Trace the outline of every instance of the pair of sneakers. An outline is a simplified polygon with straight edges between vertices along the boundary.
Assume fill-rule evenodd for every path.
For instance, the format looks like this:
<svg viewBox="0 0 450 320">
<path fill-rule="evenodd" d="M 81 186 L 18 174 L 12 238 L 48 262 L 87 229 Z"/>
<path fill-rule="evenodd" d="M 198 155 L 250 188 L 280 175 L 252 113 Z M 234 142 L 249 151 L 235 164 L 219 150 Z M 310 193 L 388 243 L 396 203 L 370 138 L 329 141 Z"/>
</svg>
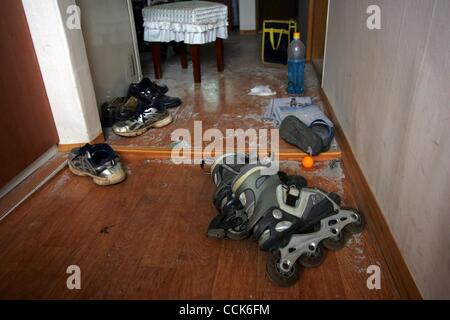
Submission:
<svg viewBox="0 0 450 320">
<path fill-rule="evenodd" d="M 68 156 L 68 167 L 72 173 L 78 176 L 84 176 L 91 177 L 94 183 L 102 186 L 113 185 L 121 182 L 126 179 L 126 172 L 125 172 L 119 155 L 106 143 L 92 145 L 88 143 L 82 147 L 75 148 L 71 150 Z"/>
<path fill-rule="evenodd" d="M 171 123 L 173 119 L 167 109 L 178 107 L 182 102 L 179 98 L 166 96 L 168 89 L 166 85 L 157 85 L 148 78 L 144 78 L 141 82 L 130 85 L 128 91 L 128 98 L 117 98 L 110 102 L 102 106 L 102 122 L 104 126 L 108 127 L 112 126 L 113 132 L 118 135 L 127 137 L 140 135 L 147 131 L 148 129 L 162 127 Z"/>
</svg>

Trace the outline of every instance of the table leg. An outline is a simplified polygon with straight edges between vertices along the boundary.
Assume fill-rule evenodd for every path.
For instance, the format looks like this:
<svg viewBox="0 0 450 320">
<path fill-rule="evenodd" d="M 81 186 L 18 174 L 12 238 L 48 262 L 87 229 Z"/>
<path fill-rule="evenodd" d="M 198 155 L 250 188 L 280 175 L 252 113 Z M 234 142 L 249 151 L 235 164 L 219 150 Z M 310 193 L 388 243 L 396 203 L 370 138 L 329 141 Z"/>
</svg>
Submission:
<svg viewBox="0 0 450 320">
<path fill-rule="evenodd" d="M 181 65 L 183 69 L 187 69 L 188 68 L 187 57 L 186 44 L 183 42 L 181 42 L 178 47 L 179 51 Z"/>
<path fill-rule="evenodd" d="M 158 42 L 153 42 L 151 45 L 152 54 L 154 67 L 155 77 L 157 79 L 161 79 L 162 77 L 161 58 L 161 44 Z"/>
<path fill-rule="evenodd" d="M 223 39 L 219 38 L 216 38 L 215 45 L 215 49 L 217 64 L 217 68 L 218 72 L 223 72 L 224 70 L 224 63 L 223 44 Z"/>
<path fill-rule="evenodd" d="M 192 55 L 193 68 L 194 82 L 196 83 L 200 83 L 201 81 L 201 76 L 200 57 L 200 46 L 197 44 L 193 45 L 190 45 L 191 57 Z"/>
</svg>

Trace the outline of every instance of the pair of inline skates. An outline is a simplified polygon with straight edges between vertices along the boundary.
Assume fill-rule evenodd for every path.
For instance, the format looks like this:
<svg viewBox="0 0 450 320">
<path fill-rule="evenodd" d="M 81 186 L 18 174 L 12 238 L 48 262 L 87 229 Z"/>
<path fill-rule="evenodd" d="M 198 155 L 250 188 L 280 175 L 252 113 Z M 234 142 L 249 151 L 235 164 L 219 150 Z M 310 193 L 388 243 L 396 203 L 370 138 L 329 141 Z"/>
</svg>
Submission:
<svg viewBox="0 0 450 320">
<path fill-rule="evenodd" d="M 266 268 L 269 278 L 276 284 L 283 287 L 291 286 L 297 282 L 302 267 L 310 268 L 317 267 L 325 260 L 325 249 L 336 250 L 345 247 L 346 233 L 354 234 L 362 232 L 364 225 L 364 217 L 355 210 L 340 207 L 341 198 L 336 193 L 327 193 L 319 189 L 307 187 L 307 182 L 302 176 L 289 176 L 283 172 L 273 175 L 266 174 L 267 166 L 260 163 L 250 164 L 248 156 L 240 154 L 226 154 L 217 158 L 211 167 L 211 173 L 217 189 L 214 198 L 214 205 L 218 212 L 208 227 L 208 236 L 216 238 L 227 238 L 238 240 L 249 238 L 257 240 L 261 249 L 272 253 L 267 262 Z"/>
</svg>

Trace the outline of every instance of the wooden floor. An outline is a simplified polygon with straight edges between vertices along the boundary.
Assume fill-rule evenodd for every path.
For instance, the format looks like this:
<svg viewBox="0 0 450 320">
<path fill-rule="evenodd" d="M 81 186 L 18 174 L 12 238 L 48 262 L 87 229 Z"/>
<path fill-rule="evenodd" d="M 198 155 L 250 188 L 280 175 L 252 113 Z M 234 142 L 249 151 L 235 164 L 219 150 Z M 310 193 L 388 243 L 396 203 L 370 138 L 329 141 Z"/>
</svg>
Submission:
<svg viewBox="0 0 450 320">
<path fill-rule="evenodd" d="M 0 298 L 53 299 L 379 299 L 398 299 L 399 295 L 383 255 L 369 231 L 350 239 L 347 247 L 338 252 L 329 252 L 324 264 L 319 268 L 306 270 L 297 285 L 288 289 L 276 287 L 269 280 L 265 272 L 265 264 L 268 253 L 261 251 L 255 242 L 210 239 L 205 236 L 208 224 L 216 213 L 212 203 L 214 188 L 211 177 L 203 173 L 198 166 L 179 166 L 166 162 L 128 155 L 125 161 L 129 175 L 125 183 L 110 187 L 98 187 L 88 178 L 74 177 L 66 168 L 62 171 L 0 223 Z M 163 65 L 163 81 L 169 85 L 169 94 L 182 97 L 184 104 L 173 111 L 176 120 L 172 125 L 160 130 L 151 130 L 142 136 L 130 139 L 107 135 L 108 141 L 115 147 L 137 147 L 142 146 L 165 147 L 171 143 L 170 133 L 177 128 L 192 128 L 195 120 L 203 120 L 203 128 L 217 128 L 223 131 L 227 128 L 271 128 L 272 124 L 261 121 L 268 98 L 246 96 L 252 86 L 269 84 L 282 97 L 285 90 L 286 71 L 284 67 L 264 66 L 258 61 L 260 37 L 252 36 L 232 36 L 225 44 L 225 73 L 217 74 L 212 48 L 202 47 L 202 81 L 200 85 L 192 83 L 191 66 L 186 72 L 173 60 Z M 344 197 L 344 205 L 355 206 L 350 187 L 338 161 L 319 162 L 314 170 L 301 172 L 308 178 L 310 185 L 337 192 Z M 71 265 L 78 265 L 81 269 L 81 290 L 68 291 L 66 268 Z M 366 268 L 377 264 L 381 269 L 381 290 L 368 290 Z M 308 66 L 306 83 L 307 93 L 320 104 L 319 84 Z M 283 162 L 282 168 L 290 173 L 300 173 L 299 162 Z M 281 152 L 298 152 L 297 148 L 281 143 Z M 150 62 L 144 66 L 144 74 L 151 74 Z"/>
<path fill-rule="evenodd" d="M 249 240 L 237 241 L 210 239 L 205 236 L 208 224 L 216 212 L 211 203 L 214 187 L 211 177 L 202 172 L 198 166 L 179 165 L 133 156 L 126 159 L 128 178 L 123 184 L 110 187 L 100 187 L 93 184 L 90 178 L 74 177 L 66 168 L 0 223 L 0 298 L 53 299 L 282 299 L 394 299 L 399 297 L 381 252 L 367 231 L 350 239 L 347 247 L 338 252 L 329 252 L 323 265 L 319 268 L 306 270 L 296 287 L 285 289 L 272 285 L 265 273 L 265 263 L 268 253 L 260 251 L 257 244 Z M 319 163 L 315 170 L 303 172 L 311 184 L 343 195 L 345 205 L 354 205 L 350 190 L 339 163 Z M 366 288 L 366 268 L 373 264 L 381 266 L 382 275 L 382 290 L 371 291 Z M 66 287 L 66 268 L 70 265 L 80 265 L 82 290 L 69 291 Z M 290 173 L 300 172 L 298 162 L 284 162 L 281 168 Z"/>
<path fill-rule="evenodd" d="M 194 125 L 196 121 L 201 121 L 203 131 L 209 128 L 219 129 L 225 136 L 226 129 L 269 129 L 274 128 L 272 123 L 263 120 L 267 104 L 273 97 L 265 97 L 249 96 L 248 92 L 256 85 L 268 85 L 278 94 L 274 97 L 286 97 L 287 71 L 285 66 L 273 64 L 262 64 L 260 60 L 261 36 L 231 34 L 229 39 L 224 41 L 225 51 L 225 70 L 221 73 L 217 72 L 216 61 L 214 54 L 214 44 L 201 46 L 202 54 L 202 83 L 194 84 L 192 76 L 192 64 L 186 70 L 181 69 L 178 57 L 169 50 L 167 60 L 163 65 L 163 77 L 159 82 L 166 84 L 169 88 L 167 95 L 180 97 L 184 103 L 179 107 L 170 110 L 174 119 L 173 123 L 163 128 L 153 129 L 138 137 L 129 138 L 116 136 L 111 130 L 104 131 L 108 141 L 115 147 L 125 148 L 148 147 L 166 148 L 173 142 L 171 134 L 176 129 L 188 129 L 194 139 Z M 311 65 L 307 65 L 305 74 L 305 94 L 309 96 L 320 106 L 322 102 L 319 90 L 320 84 Z M 151 57 L 143 53 L 143 73 L 153 79 L 154 75 Z M 297 152 L 301 151 L 280 139 L 280 152 Z M 224 136 L 224 144 L 228 142 L 229 137 Z M 332 151 L 339 149 L 333 144 Z M 271 136 L 269 132 L 269 143 L 271 142 Z M 210 143 L 205 141 L 204 145 Z"/>
</svg>

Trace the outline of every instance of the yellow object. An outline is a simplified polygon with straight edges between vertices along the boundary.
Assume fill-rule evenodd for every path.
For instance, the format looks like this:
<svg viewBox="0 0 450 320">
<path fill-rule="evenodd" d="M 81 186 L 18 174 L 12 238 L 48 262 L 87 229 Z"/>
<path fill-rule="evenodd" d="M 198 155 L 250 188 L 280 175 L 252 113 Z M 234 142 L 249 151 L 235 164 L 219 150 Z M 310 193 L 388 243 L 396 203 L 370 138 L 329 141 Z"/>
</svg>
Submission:
<svg viewBox="0 0 450 320">
<path fill-rule="evenodd" d="M 294 35 L 294 39 L 300 39 L 300 32 L 295 32 Z"/>
<path fill-rule="evenodd" d="M 303 158 L 302 163 L 303 167 L 308 169 L 313 167 L 314 163 L 314 161 L 312 157 L 308 156 L 307 156 Z"/>
<path fill-rule="evenodd" d="M 264 20 L 263 25 L 262 49 L 262 63 L 266 63 L 264 55 L 264 47 L 266 34 L 268 34 L 271 46 L 273 50 L 278 50 L 280 45 L 283 34 L 288 36 L 288 43 L 292 42 L 291 41 L 291 35 L 292 31 L 297 32 L 297 25 L 296 21 L 290 20 Z M 282 24 L 286 25 L 286 28 L 273 28 L 269 26 L 274 24 Z M 277 34 L 278 37 L 277 40 L 275 39 Z"/>
</svg>

